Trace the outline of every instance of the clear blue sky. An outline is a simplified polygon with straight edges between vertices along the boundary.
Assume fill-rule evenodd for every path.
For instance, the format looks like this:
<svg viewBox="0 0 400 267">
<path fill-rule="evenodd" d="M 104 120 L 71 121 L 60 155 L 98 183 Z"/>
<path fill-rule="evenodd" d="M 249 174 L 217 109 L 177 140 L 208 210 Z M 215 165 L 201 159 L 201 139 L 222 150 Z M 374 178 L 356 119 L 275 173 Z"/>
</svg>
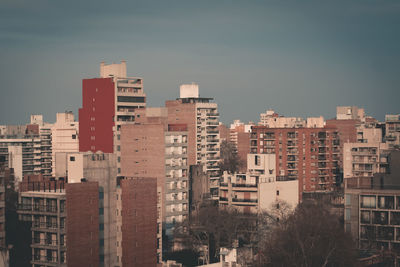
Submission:
<svg viewBox="0 0 400 267">
<path fill-rule="evenodd" d="M 81 104 L 81 79 L 99 76 L 99 62 L 118 62 L 122 59 L 127 60 L 129 75 L 143 77 L 149 106 L 162 106 L 165 100 L 177 98 L 180 83 L 199 82 L 201 96 L 215 98 L 219 105 L 222 121 L 228 123 L 234 119 L 258 121 L 258 114 L 271 107 L 280 114 L 288 116 L 315 116 L 334 117 L 336 105 L 357 105 L 365 108 L 367 113 L 382 120 L 385 113 L 400 113 L 400 1 L 371 0 L 299 1 L 282 0 L 268 1 L 224 1 L 218 0 L 202 1 L 102 1 L 2 0 L 0 4 L 0 124 L 15 124 L 28 122 L 30 113 L 42 113 L 47 121 L 54 121 L 56 112 L 71 110 L 76 114 Z"/>
</svg>

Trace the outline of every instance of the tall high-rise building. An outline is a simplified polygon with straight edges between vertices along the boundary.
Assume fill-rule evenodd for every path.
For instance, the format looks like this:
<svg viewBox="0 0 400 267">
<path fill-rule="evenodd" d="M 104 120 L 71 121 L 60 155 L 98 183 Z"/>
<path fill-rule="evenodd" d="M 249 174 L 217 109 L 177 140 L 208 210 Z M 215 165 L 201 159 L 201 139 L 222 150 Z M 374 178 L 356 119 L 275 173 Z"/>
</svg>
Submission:
<svg viewBox="0 0 400 267">
<path fill-rule="evenodd" d="M 52 177 L 66 177 L 66 171 L 67 153 L 75 152 L 79 152 L 79 122 L 74 121 L 74 116 L 72 112 L 67 112 L 63 113 L 57 113 L 57 118 L 51 129 L 52 134 Z"/>
<path fill-rule="evenodd" d="M 219 128 L 219 116 L 217 103 L 211 102 L 212 98 L 204 98 L 199 96 L 199 88 L 197 84 L 184 84 L 180 86 L 180 97 L 176 100 L 166 101 L 166 107 L 168 110 L 168 124 L 186 124 L 188 133 L 188 164 L 193 165 L 202 164 L 206 171 L 210 181 L 210 191 L 211 195 L 214 199 L 218 199 L 219 175 L 219 167 L 218 162 L 220 157 Z"/>
<path fill-rule="evenodd" d="M 389 147 L 391 148 L 400 147 L 400 114 L 396 114 L 398 115 L 386 115 L 385 118 L 385 142 L 388 143 Z"/>
<path fill-rule="evenodd" d="M 138 123 L 134 125 L 123 125 L 121 132 L 121 175 L 128 177 L 133 177 L 156 178 L 160 194 L 160 200 L 159 202 L 160 210 L 159 230 L 163 229 L 169 240 L 172 240 L 175 223 L 179 223 L 188 218 L 189 211 L 188 144 L 188 137 L 187 126 L 184 124 L 167 124 L 167 108 L 146 108 L 145 110 L 141 110 L 138 115 Z M 158 246 L 161 250 L 161 231 L 158 232 Z"/>
<path fill-rule="evenodd" d="M 99 151 L 106 153 L 114 153 L 120 158 L 120 129 L 122 124 L 131 124 L 135 123 L 135 111 L 140 108 L 144 108 L 146 104 L 146 96 L 143 90 L 143 82 L 142 78 L 126 76 L 126 62 L 123 61 L 119 64 L 114 64 L 106 65 L 103 61 L 100 66 L 100 78 L 84 79 L 82 87 L 83 97 L 82 107 L 79 111 L 79 151 L 83 152 L 90 151 L 94 152 Z M 120 165 L 117 161 L 117 169 L 120 173 Z"/>
<path fill-rule="evenodd" d="M 400 182 L 399 178 L 400 172 L 400 151 L 393 150 L 388 152 L 387 159 L 388 169 L 383 173 L 376 173 L 371 176 L 366 176 L 356 174 L 353 177 L 345 179 L 345 205 L 344 220 L 346 232 L 351 233 L 354 239 L 358 244 L 359 248 L 364 250 L 377 251 L 381 254 L 385 251 L 394 256 L 399 260 L 398 256 L 400 251 L 400 228 L 398 227 L 400 224 Z"/>
<path fill-rule="evenodd" d="M 340 144 L 337 129 L 328 127 L 320 128 L 269 128 L 265 126 L 254 126 L 252 129 L 250 145 L 251 153 L 269 154 L 273 152 L 276 156 L 276 170 L 277 180 L 281 176 L 299 180 L 299 193 L 301 197 L 302 192 L 325 191 L 334 190 L 339 178 L 339 168 L 338 163 L 340 151 Z"/>
<path fill-rule="evenodd" d="M 38 181 L 24 181 L 19 198 L 19 206 L 18 213 L 21 220 L 31 222 L 32 240 L 31 246 L 32 250 L 32 266 L 99 266 L 99 223 L 100 219 L 99 210 L 99 192 L 98 183 L 93 182 L 69 184 L 65 184 L 65 190 L 63 181 L 51 181 L 45 178 L 40 175 Z"/>
<path fill-rule="evenodd" d="M 22 181 L 23 176 L 27 174 L 45 174 L 45 169 L 42 170 L 42 154 L 47 157 L 47 153 L 48 146 L 42 146 L 42 140 L 39 134 L 39 125 L 30 125 L 14 126 L 10 125 L 8 126 L 4 126 L 0 138 L 0 156 L 3 156 L 5 160 L 5 166 L 14 169 L 14 173 L 16 182 Z M 42 152 L 42 148 L 47 150 Z"/>
<path fill-rule="evenodd" d="M 6 241 L 5 220 L 5 211 L 6 207 L 5 202 L 6 196 L 5 198 L 6 190 L 6 181 L 5 181 L 7 174 L 7 172 L 10 172 L 9 168 L 6 168 L 4 165 L 5 161 L 5 157 L 0 157 L 0 253 L 7 251 Z"/>
<path fill-rule="evenodd" d="M 100 266 L 118 266 L 116 239 L 117 235 L 116 220 L 116 201 L 117 182 L 116 157 L 114 154 L 97 152 L 95 153 L 87 152 L 69 153 L 67 166 L 68 174 L 68 183 L 79 183 L 83 179 L 89 182 L 94 182 L 98 183 L 98 195 L 100 220 L 99 225 L 100 230 L 99 234 L 100 246 L 99 248 Z"/>
<path fill-rule="evenodd" d="M 157 266 L 157 258 L 159 261 L 161 255 L 157 255 L 157 249 L 160 244 L 156 243 L 157 237 L 157 232 L 161 232 L 161 228 L 158 228 L 157 221 L 157 180 L 154 178 L 134 178 L 126 177 L 120 181 L 120 185 L 117 190 L 117 194 L 118 198 L 117 203 L 117 218 L 119 230 L 117 233 L 117 258 L 119 261 L 116 266 Z"/>
</svg>

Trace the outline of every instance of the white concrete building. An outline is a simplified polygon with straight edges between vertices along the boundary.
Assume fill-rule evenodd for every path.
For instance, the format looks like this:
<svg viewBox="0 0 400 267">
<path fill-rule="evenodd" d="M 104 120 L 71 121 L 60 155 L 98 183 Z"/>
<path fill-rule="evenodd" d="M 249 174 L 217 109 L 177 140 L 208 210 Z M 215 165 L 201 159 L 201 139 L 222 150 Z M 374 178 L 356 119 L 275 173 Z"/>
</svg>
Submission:
<svg viewBox="0 0 400 267">
<path fill-rule="evenodd" d="M 284 202 L 295 208 L 299 202 L 299 189 L 298 180 L 285 179 L 280 176 L 278 180 L 276 175 L 275 154 L 248 154 L 248 159 L 247 163 L 248 169 L 245 174 L 235 174 L 231 175 L 226 172 L 224 172 L 220 185 L 220 207 L 227 207 L 229 206 L 237 208 L 241 211 L 246 212 L 258 212 L 271 209 L 273 204 Z"/>
<path fill-rule="evenodd" d="M 270 128 L 298 128 L 302 127 L 311 128 L 321 128 L 325 126 L 325 121 L 322 116 L 318 117 L 310 117 L 306 119 L 299 117 L 286 117 L 280 116 L 273 110 L 268 110 L 264 113 L 260 113 L 260 121 L 258 125 L 266 126 Z"/>
<path fill-rule="evenodd" d="M 349 119 L 364 121 L 365 117 L 365 112 L 363 108 L 360 108 L 356 106 L 337 106 L 336 111 L 336 119 L 339 120 L 351 120 Z"/>
<path fill-rule="evenodd" d="M 344 149 L 343 172 L 344 178 L 359 177 L 372 177 L 374 173 L 385 172 L 387 163 L 387 155 L 386 151 L 388 148 L 387 144 L 377 142 L 379 143 L 344 143 Z"/>
<path fill-rule="evenodd" d="M 72 112 L 67 112 L 63 113 L 57 113 L 57 119 L 51 129 L 52 141 L 52 177 L 66 177 L 66 172 L 67 154 L 73 152 L 79 152 L 79 122 L 74 121 L 74 116 Z"/>
</svg>

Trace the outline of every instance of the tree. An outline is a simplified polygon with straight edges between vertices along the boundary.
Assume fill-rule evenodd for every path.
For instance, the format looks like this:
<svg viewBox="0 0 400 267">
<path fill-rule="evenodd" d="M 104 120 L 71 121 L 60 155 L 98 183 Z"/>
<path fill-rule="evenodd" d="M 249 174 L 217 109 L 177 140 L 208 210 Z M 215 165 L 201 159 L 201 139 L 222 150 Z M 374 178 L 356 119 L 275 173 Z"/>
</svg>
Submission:
<svg viewBox="0 0 400 267">
<path fill-rule="evenodd" d="M 197 214 L 190 219 L 175 227 L 174 237 L 181 240 L 185 240 L 184 245 L 186 248 L 194 251 L 198 251 L 206 246 L 209 252 L 208 263 L 219 261 L 219 251 L 221 247 L 226 247 L 231 248 L 235 242 L 238 242 L 240 246 L 247 245 L 252 246 L 257 243 L 257 214 L 248 214 L 242 213 L 233 208 L 221 209 L 214 203 L 208 202 L 201 205 Z"/>
<path fill-rule="evenodd" d="M 234 144 L 225 140 L 221 143 L 220 150 L 220 160 L 219 165 L 221 174 L 225 171 L 232 174 L 238 171 L 244 164 L 244 162 L 239 158 L 235 148 Z"/>
<path fill-rule="evenodd" d="M 350 236 L 344 232 L 343 228 L 337 216 L 330 213 L 328 208 L 324 205 L 308 202 L 304 202 L 295 209 L 294 213 L 279 221 L 271 231 L 260 240 L 260 264 L 263 266 L 302 266 L 306 267 L 321 266 L 352 266 L 356 265 L 356 251 L 355 246 Z"/>
</svg>

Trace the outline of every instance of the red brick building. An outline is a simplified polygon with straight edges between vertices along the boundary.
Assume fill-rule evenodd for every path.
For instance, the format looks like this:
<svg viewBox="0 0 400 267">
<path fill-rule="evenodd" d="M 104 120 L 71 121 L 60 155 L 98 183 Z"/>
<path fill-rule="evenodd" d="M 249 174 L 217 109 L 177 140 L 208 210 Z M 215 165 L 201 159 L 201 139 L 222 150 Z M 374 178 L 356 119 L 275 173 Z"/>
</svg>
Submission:
<svg viewBox="0 0 400 267">
<path fill-rule="evenodd" d="M 32 241 L 30 245 L 32 249 L 32 259 L 31 263 L 36 266 L 70 266 L 74 267 L 85 266 L 90 266 L 94 267 L 99 266 L 99 212 L 99 187 L 97 182 L 86 182 L 70 184 L 65 184 L 66 189 L 62 189 L 64 184 L 63 181 L 51 181 L 54 183 L 49 183 L 44 179 L 40 181 L 41 176 L 35 176 L 29 182 L 25 180 L 20 193 L 19 200 L 18 214 L 21 220 L 31 223 Z"/>
<path fill-rule="evenodd" d="M 122 214 L 122 225 L 121 229 L 122 239 L 122 265 L 136 267 L 147 266 L 151 267 L 157 265 L 157 189 L 157 180 L 154 178 L 127 178 L 120 181 L 121 190 Z"/>
<path fill-rule="evenodd" d="M 338 164 L 340 149 L 340 144 L 337 129 L 328 127 L 322 128 L 268 128 L 264 126 L 253 126 L 252 129 L 250 145 L 251 153 L 272 153 L 276 154 L 276 172 L 277 176 L 284 176 L 290 179 L 299 179 L 299 196 L 302 192 L 325 191 L 329 191 L 334 189 L 338 178 Z"/>
<path fill-rule="evenodd" d="M 146 106 L 146 96 L 143 90 L 143 82 L 142 78 L 126 76 L 126 62 L 123 61 L 119 64 L 113 64 L 107 65 L 101 62 L 100 69 L 100 78 L 88 79 L 84 79 L 82 85 L 82 107 L 79 111 L 79 152 L 85 152 L 89 151 L 94 152 L 101 151 L 104 153 L 115 153 L 118 158 L 120 157 L 120 129 L 123 124 L 133 124 L 136 119 L 136 111 Z M 117 172 L 120 176 L 120 165 L 118 160 L 117 165 Z"/>
<path fill-rule="evenodd" d="M 81 182 L 83 183 L 66 184 L 66 208 L 67 214 L 66 218 L 67 256 L 67 265 L 73 267 L 87 266 L 95 267 L 99 266 L 99 187 L 97 182 Z"/>
</svg>

